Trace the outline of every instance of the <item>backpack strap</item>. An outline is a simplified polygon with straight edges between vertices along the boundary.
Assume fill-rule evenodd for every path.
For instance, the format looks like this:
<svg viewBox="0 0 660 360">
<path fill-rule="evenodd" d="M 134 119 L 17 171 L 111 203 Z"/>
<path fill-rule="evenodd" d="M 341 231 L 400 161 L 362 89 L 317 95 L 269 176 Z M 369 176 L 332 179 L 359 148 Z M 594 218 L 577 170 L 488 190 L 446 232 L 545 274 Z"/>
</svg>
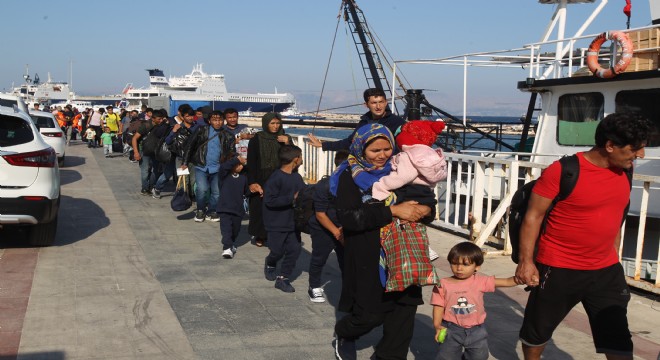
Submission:
<svg viewBox="0 0 660 360">
<path fill-rule="evenodd" d="M 632 166 L 630 169 L 623 169 L 627 177 L 629 184 L 629 188 L 631 192 L 632 190 L 632 185 L 634 169 Z M 622 226 L 626 219 L 630 206 L 630 197 L 629 195 L 629 200 L 626 206 L 623 211 L 621 225 L 622 223 Z"/>
<path fill-rule="evenodd" d="M 571 194 L 577 183 L 579 175 L 579 160 L 576 154 L 570 156 L 566 156 L 559 159 L 561 167 L 560 182 L 559 191 L 557 195 L 553 200 L 546 212 L 541 225 L 540 234 L 544 234 L 546 224 L 550 213 L 558 202 L 566 199 Z"/>
</svg>

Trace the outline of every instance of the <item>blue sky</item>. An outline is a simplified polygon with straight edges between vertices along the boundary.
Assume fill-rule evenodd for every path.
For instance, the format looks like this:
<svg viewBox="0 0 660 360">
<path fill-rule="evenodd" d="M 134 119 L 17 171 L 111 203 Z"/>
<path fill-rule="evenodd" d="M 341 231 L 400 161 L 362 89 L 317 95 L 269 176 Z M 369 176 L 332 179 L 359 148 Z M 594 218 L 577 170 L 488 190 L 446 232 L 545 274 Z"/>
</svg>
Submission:
<svg viewBox="0 0 660 360">
<path fill-rule="evenodd" d="M 147 68 L 158 67 L 168 75 L 180 76 L 189 73 L 195 63 L 203 63 L 205 72 L 225 74 L 229 91 L 241 92 L 291 92 L 296 96 L 300 110 L 316 109 L 330 52 L 341 0 L 188 0 L 116 0 L 112 1 L 82 0 L 3 0 L 0 25 L 4 35 L 0 89 L 7 90 L 13 84 L 20 85 L 27 63 L 31 77 L 36 73 L 45 81 L 48 71 L 55 81 L 69 81 L 71 60 L 73 71 L 73 89 L 81 95 L 118 94 L 129 81 L 138 87 L 147 85 Z M 436 58 L 478 51 L 512 48 L 539 40 L 554 9 L 553 5 L 543 5 L 534 0 L 357 0 L 371 27 L 395 59 Z M 342 19 L 339 28 L 321 108 L 361 103 L 360 95 L 366 84 L 354 46 Z M 526 108 L 527 96 L 515 90 L 516 81 L 524 79 L 525 73 L 519 72 L 498 76 L 493 72 L 470 79 L 470 102 L 479 114 L 518 115 Z M 430 76 L 424 67 L 417 67 L 405 74 L 414 86 L 433 90 L 427 96 L 438 100 L 433 103 L 453 113 L 460 114 L 461 71 Z M 610 0 L 608 6 L 587 33 L 625 28 L 624 0 Z M 632 28 L 650 25 L 648 1 L 633 0 Z M 582 19 L 594 8 L 593 4 L 570 6 L 571 18 Z M 577 25 L 569 26 L 566 33 L 574 32 Z M 349 112 L 362 112 L 363 108 L 354 108 Z"/>
</svg>

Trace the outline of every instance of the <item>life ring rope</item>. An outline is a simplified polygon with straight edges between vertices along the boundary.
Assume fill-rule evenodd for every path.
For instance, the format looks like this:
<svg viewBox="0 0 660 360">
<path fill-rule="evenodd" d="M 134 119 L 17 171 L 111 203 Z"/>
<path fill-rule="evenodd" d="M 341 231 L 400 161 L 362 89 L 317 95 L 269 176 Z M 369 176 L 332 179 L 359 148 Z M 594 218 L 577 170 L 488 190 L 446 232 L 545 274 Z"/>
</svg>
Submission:
<svg viewBox="0 0 660 360">
<path fill-rule="evenodd" d="M 627 34 L 621 31 L 611 31 L 609 32 L 604 32 L 597 36 L 591 43 L 588 49 L 586 60 L 589 70 L 597 77 L 606 79 L 615 77 L 616 75 L 625 71 L 632 59 L 633 53 L 633 44 Z M 621 55 L 618 61 L 611 67 L 606 69 L 600 66 L 598 62 L 599 52 L 602 44 L 608 40 L 616 41 L 621 49 Z"/>
</svg>

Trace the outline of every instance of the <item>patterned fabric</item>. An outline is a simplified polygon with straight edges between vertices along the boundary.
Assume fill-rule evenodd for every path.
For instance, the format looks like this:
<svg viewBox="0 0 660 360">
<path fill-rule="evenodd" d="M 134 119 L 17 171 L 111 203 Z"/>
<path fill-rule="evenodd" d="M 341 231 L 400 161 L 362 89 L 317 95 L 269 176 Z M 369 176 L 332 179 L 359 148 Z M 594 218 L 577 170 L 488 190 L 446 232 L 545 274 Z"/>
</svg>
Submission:
<svg viewBox="0 0 660 360">
<path fill-rule="evenodd" d="M 395 144 L 393 135 L 388 128 L 379 124 L 375 123 L 365 125 L 357 129 L 349 149 L 350 154 L 347 160 L 340 164 L 333 174 L 330 179 L 330 190 L 333 195 L 336 196 L 339 177 L 346 168 L 350 168 L 355 183 L 360 188 L 362 192 L 369 192 L 372 185 L 382 177 L 390 173 L 391 169 L 391 165 L 389 160 L 383 167 L 378 167 L 371 164 L 364 158 L 364 152 L 368 143 L 377 138 L 382 137 L 389 141 L 392 146 Z"/>
<path fill-rule="evenodd" d="M 386 292 L 401 291 L 412 285 L 434 285 L 439 283 L 439 278 L 429 258 L 429 243 L 425 225 L 418 223 L 399 224 L 395 220 L 381 229 L 381 254 L 385 256 L 384 261 L 387 271 L 387 278 L 384 286 Z M 381 255 L 381 265 L 383 260 Z M 381 273 L 381 283 L 383 278 Z"/>
</svg>

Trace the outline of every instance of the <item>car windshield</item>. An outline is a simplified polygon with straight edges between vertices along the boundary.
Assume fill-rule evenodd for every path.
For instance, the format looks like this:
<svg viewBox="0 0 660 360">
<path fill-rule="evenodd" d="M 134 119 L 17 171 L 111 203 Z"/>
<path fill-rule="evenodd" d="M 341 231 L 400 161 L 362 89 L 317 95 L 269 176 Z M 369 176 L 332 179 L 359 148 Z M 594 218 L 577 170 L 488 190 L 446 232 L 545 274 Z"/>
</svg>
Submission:
<svg viewBox="0 0 660 360">
<path fill-rule="evenodd" d="M 55 128 L 55 125 L 52 119 L 48 117 L 37 116 L 35 115 L 30 115 L 33 120 L 33 121 L 38 128 Z"/>
<path fill-rule="evenodd" d="M 22 118 L 10 116 L 0 115 L 0 147 L 13 146 L 30 142 L 34 139 L 31 126 L 24 120 Z"/>
<path fill-rule="evenodd" d="M 1 99 L 0 97 L 0 106 L 2 106 L 12 108 L 18 105 L 16 100 Z"/>
</svg>

